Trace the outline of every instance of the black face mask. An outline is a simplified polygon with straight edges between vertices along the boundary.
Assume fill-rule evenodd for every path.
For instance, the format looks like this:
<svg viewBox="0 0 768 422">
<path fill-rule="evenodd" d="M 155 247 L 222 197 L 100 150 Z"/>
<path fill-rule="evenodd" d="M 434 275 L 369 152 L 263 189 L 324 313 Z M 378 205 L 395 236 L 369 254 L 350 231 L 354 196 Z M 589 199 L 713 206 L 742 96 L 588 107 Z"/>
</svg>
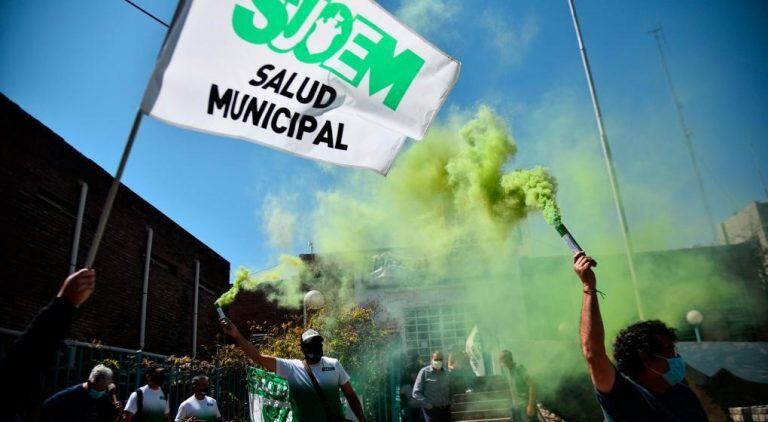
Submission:
<svg viewBox="0 0 768 422">
<path fill-rule="evenodd" d="M 204 396 L 208 395 L 209 391 L 209 388 L 204 388 L 206 389 L 198 389 L 197 388 L 196 393 L 200 394 Z"/>
<path fill-rule="evenodd" d="M 316 344 L 312 344 L 305 347 L 303 351 L 305 359 L 310 363 L 318 363 L 323 355 L 323 347 L 321 342 Z"/>
<path fill-rule="evenodd" d="M 165 380 L 165 375 L 163 374 L 153 374 L 150 378 L 152 382 L 158 385 L 162 385 Z"/>
</svg>

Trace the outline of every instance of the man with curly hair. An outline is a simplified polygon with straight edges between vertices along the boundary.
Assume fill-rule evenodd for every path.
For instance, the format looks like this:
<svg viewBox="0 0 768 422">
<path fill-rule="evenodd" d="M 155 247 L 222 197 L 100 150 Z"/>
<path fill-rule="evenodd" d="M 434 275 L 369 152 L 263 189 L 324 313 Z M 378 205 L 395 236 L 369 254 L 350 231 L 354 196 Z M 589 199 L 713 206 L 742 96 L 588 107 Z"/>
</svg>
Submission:
<svg viewBox="0 0 768 422">
<path fill-rule="evenodd" d="M 605 349 L 605 334 L 597 296 L 596 276 L 592 268 L 597 265 L 596 260 L 579 251 L 574 257 L 574 270 L 581 280 L 583 287 L 583 296 L 580 329 L 582 349 L 596 393 L 606 421 L 707 421 L 707 416 L 701 404 L 688 386 L 684 384 L 685 364 L 682 357 L 678 355 L 675 346 L 677 339 L 675 331 L 658 320 L 640 321 L 621 330 L 614 341 L 613 350 L 616 366 L 609 359 Z"/>
</svg>

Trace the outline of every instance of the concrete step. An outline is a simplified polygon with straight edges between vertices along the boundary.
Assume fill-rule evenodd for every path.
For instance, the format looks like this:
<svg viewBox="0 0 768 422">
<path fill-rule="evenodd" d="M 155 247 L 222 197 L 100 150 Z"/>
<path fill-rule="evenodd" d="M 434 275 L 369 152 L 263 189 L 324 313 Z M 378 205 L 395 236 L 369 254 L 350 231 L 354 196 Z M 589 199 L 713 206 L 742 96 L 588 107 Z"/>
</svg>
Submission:
<svg viewBox="0 0 768 422">
<path fill-rule="evenodd" d="M 498 409 L 503 408 L 507 409 L 511 408 L 512 403 L 511 399 L 507 398 L 505 399 L 481 400 L 473 401 L 459 402 L 454 401 L 453 410 L 456 411 L 460 411 L 476 409 Z"/>
<path fill-rule="evenodd" d="M 506 388 L 508 388 L 506 377 L 502 375 L 491 375 L 493 376 L 476 377 L 474 383 L 475 387 L 479 390 L 496 390 Z"/>
<path fill-rule="evenodd" d="M 498 409 L 483 409 L 459 411 L 458 412 L 454 411 L 451 412 L 451 419 L 454 421 L 481 420 L 486 419 L 496 419 L 509 417 L 510 412 L 509 408 L 502 408 Z"/>
</svg>

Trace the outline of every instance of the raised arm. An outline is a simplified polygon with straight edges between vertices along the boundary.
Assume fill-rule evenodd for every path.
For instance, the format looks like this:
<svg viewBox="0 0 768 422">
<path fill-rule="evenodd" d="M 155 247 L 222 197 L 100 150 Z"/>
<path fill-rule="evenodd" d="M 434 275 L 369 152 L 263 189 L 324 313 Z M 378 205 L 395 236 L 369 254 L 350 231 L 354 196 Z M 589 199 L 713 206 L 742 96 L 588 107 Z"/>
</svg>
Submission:
<svg viewBox="0 0 768 422">
<path fill-rule="evenodd" d="M 352 411 L 355 415 L 359 422 L 365 422 L 365 418 L 362 406 L 359 399 L 350 382 L 348 382 L 342 385 L 341 384 L 341 389 Z"/>
<path fill-rule="evenodd" d="M 220 321 L 224 333 L 232 337 L 236 341 L 238 345 L 250 359 L 267 370 L 272 372 L 276 372 L 277 361 L 275 357 L 261 354 L 258 348 L 245 338 L 239 331 L 236 326 L 227 319 L 221 319 Z"/>
<path fill-rule="evenodd" d="M 583 252 L 579 252 L 574 257 L 574 270 L 581 280 L 583 289 L 583 296 L 580 327 L 580 335 L 583 355 L 587 363 L 592 382 L 596 389 L 603 393 L 609 393 L 613 388 L 616 374 L 616 370 L 607 355 L 605 348 L 605 336 L 603 323 L 599 307 L 595 274 L 592 268 L 597 265 L 596 261 Z"/>
</svg>

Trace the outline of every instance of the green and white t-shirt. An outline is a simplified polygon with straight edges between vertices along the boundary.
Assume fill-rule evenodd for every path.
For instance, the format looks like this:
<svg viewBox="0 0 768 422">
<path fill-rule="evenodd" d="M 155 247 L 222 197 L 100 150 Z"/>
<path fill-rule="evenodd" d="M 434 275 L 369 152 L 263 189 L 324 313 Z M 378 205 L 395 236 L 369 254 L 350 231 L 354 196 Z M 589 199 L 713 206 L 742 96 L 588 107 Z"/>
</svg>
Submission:
<svg viewBox="0 0 768 422">
<path fill-rule="evenodd" d="M 163 391 L 159 388 L 154 390 L 145 385 L 140 388 L 143 394 L 143 410 L 141 414 L 141 418 L 142 422 L 163 422 L 165 414 L 170 414 L 168 399 Z M 125 411 L 130 412 L 135 415 L 138 413 L 138 400 L 135 390 L 130 396 L 125 407 Z"/>
<path fill-rule="evenodd" d="M 198 400 L 194 395 L 183 402 L 179 407 L 178 412 L 175 418 L 175 422 L 182 422 L 189 418 L 194 416 L 196 422 L 212 422 L 221 417 L 221 414 L 218 408 L 216 400 L 210 397 L 206 396 L 202 400 Z"/>
<path fill-rule="evenodd" d="M 276 374 L 288 380 L 293 421 L 300 422 L 311 421 L 311 422 L 327 420 L 324 408 L 309 376 L 305 371 L 303 361 L 295 359 L 281 359 L 277 358 Z M 309 365 L 326 398 L 338 415 L 342 415 L 339 387 L 349 381 L 349 376 L 337 359 L 323 357 L 317 364 Z"/>
</svg>

